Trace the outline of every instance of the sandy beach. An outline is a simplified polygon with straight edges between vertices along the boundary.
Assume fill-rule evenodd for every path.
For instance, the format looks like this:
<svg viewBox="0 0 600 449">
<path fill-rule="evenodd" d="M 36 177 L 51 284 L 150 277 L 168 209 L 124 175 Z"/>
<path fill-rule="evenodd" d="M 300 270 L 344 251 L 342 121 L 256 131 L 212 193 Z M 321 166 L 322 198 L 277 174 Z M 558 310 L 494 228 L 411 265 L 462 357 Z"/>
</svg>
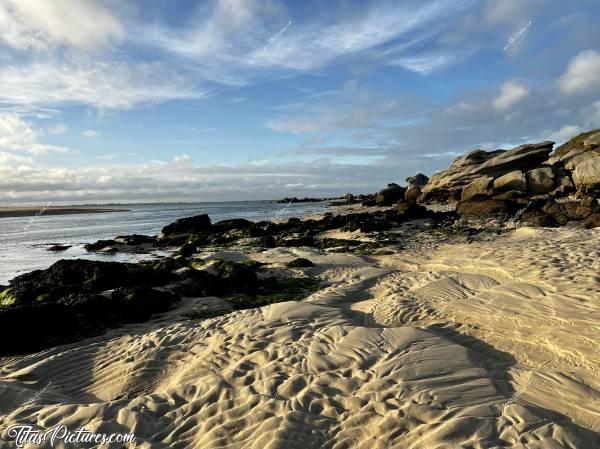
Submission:
<svg viewBox="0 0 600 449">
<path fill-rule="evenodd" d="M 180 320 L 194 308 L 223 308 L 223 301 L 217 298 L 196 298 L 148 323 L 131 325 L 73 345 L 64 345 L 29 355 L 3 358 L 0 363 L 0 428 L 25 421 L 45 429 L 61 424 L 111 432 L 134 431 L 140 447 L 265 448 L 454 448 L 595 448 L 600 443 L 600 353 L 597 346 L 600 326 L 600 230 L 535 229 L 524 227 L 486 242 L 442 245 L 429 252 L 407 251 L 391 255 L 364 257 L 299 248 L 276 248 L 258 253 L 221 252 L 219 257 L 262 261 L 276 267 L 298 257 L 309 258 L 316 267 L 301 269 L 328 285 L 301 302 L 286 302 L 203 320 Z"/>
</svg>

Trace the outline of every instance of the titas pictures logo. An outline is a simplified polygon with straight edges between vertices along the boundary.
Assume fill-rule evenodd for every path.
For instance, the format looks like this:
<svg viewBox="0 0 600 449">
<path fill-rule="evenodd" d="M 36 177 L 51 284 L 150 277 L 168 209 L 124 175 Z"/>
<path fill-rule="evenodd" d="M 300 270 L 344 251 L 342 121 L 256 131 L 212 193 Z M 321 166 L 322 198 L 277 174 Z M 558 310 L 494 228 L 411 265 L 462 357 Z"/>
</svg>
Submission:
<svg viewBox="0 0 600 449">
<path fill-rule="evenodd" d="M 31 425 L 16 425 L 9 428 L 2 437 L 6 440 L 13 440 L 18 448 L 22 448 L 26 445 L 42 445 L 49 444 L 50 447 L 55 447 L 59 443 L 74 445 L 89 444 L 100 445 L 116 443 L 127 444 L 135 441 L 135 434 L 121 434 L 117 433 L 111 434 L 96 433 L 84 428 L 80 428 L 74 431 L 69 430 L 66 426 L 57 426 L 44 430 L 37 429 Z"/>
</svg>

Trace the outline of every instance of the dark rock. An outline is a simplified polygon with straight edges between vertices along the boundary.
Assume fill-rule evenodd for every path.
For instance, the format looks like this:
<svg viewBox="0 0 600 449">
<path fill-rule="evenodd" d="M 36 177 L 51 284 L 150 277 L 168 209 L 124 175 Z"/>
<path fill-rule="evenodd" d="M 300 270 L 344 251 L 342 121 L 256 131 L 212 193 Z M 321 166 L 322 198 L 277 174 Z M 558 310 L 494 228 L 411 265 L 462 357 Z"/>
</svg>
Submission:
<svg viewBox="0 0 600 449">
<path fill-rule="evenodd" d="M 565 225 L 570 221 L 574 221 L 579 219 L 577 214 L 578 202 L 566 202 L 558 203 L 553 201 L 549 201 L 542 207 L 542 211 L 550 216 L 561 226 Z"/>
<path fill-rule="evenodd" d="M 179 219 L 163 228 L 162 231 L 163 236 L 170 236 L 175 234 L 192 233 L 209 233 L 212 229 L 212 225 L 209 217 L 207 214 L 197 215 L 197 216 Z"/>
<path fill-rule="evenodd" d="M 556 220 L 547 214 L 539 210 L 532 210 L 524 213 L 520 218 L 520 222 L 526 225 L 534 227 L 553 227 L 557 226 Z"/>
<path fill-rule="evenodd" d="M 588 229 L 596 228 L 600 227 L 600 213 L 595 213 L 591 215 L 590 215 L 581 222 L 581 227 Z"/>
<path fill-rule="evenodd" d="M 309 260 L 305 258 L 297 258 L 287 263 L 286 266 L 289 268 L 299 268 L 314 267 L 314 263 Z"/>
<path fill-rule="evenodd" d="M 493 199 L 504 200 L 517 200 L 523 198 L 527 198 L 528 196 L 526 192 L 522 191 L 515 190 L 511 190 L 497 195 L 494 195 Z"/>
<path fill-rule="evenodd" d="M 150 286 L 163 285 L 173 276 L 170 272 L 153 269 L 142 265 L 84 260 L 60 260 L 45 270 L 38 270 L 16 277 L 9 282 L 10 293 L 15 297 L 17 303 L 55 302 L 64 296 L 74 293 L 96 293 L 122 286 L 146 285 Z"/>
<path fill-rule="evenodd" d="M 409 189 L 410 187 L 414 187 L 423 188 L 429 181 L 429 177 L 421 173 L 411 177 L 406 178 L 406 182 L 407 182 Z"/>
<path fill-rule="evenodd" d="M 403 221 L 417 219 L 422 219 L 431 218 L 433 214 L 425 207 L 417 204 L 401 203 L 396 204 L 396 210 L 400 215 L 400 221 Z"/>
<path fill-rule="evenodd" d="M 268 235 L 260 238 L 259 245 L 265 248 L 275 248 L 276 246 L 276 241 L 274 237 L 270 235 Z"/>
<path fill-rule="evenodd" d="M 197 248 L 195 244 L 190 242 L 183 244 L 180 248 L 179 247 L 178 253 L 184 257 L 188 257 L 197 252 Z"/>
<path fill-rule="evenodd" d="M 120 318 L 128 322 L 136 322 L 148 320 L 152 314 L 165 312 L 169 310 L 175 302 L 179 301 L 179 297 L 170 292 L 160 290 L 146 286 L 138 286 L 134 287 L 120 287 L 114 290 L 112 294 L 112 300 L 118 303 L 114 306 L 119 308 L 119 312 Z"/>
<path fill-rule="evenodd" d="M 114 239 L 119 243 L 123 243 L 129 245 L 136 246 L 144 244 L 153 244 L 156 242 L 156 238 L 151 236 L 134 234 L 130 235 L 118 236 Z"/>
<path fill-rule="evenodd" d="M 213 232 L 226 232 L 232 230 L 245 230 L 250 228 L 255 224 L 249 220 L 243 219 L 229 219 L 227 220 L 223 220 L 213 224 L 212 229 Z"/>
<path fill-rule="evenodd" d="M 64 251 L 70 248 L 72 246 L 70 245 L 54 245 L 50 247 L 47 250 L 57 252 Z"/>
<path fill-rule="evenodd" d="M 500 216 L 509 216 L 516 212 L 518 206 L 513 202 L 508 200 L 490 199 L 479 201 L 474 200 L 466 201 L 462 201 L 457 204 L 457 212 L 462 215 L 481 218 L 490 218 Z"/>
<path fill-rule="evenodd" d="M 109 247 L 119 246 L 121 244 L 120 243 L 114 240 L 110 239 L 108 240 L 99 240 L 93 243 L 85 244 L 84 247 L 87 251 L 92 252 L 97 252 Z"/>
<path fill-rule="evenodd" d="M 406 189 L 394 183 L 390 183 L 386 188 L 378 192 L 376 196 L 376 204 L 379 206 L 388 206 L 392 205 L 396 203 L 400 200 L 404 198 L 404 194 Z"/>
</svg>

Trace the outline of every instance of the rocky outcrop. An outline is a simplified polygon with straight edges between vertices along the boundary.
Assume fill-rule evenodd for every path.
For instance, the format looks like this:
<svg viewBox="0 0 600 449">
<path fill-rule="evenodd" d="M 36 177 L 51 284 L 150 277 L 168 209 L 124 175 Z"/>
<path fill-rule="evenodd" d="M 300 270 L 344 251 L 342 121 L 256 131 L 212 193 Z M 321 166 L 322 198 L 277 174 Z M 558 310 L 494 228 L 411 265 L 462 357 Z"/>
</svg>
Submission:
<svg viewBox="0 0 600 449">
<path fill-rule="evenodd" d="M 427 185 L 422 188 L 423 193 L 419 199 L 419 202 L 458 200 L 461 195 L 462 189 L 472 181 L 480 176 L 474 173 L 475 169 L 484 163 L 504 152 L 503 150 L 488 152 L 481 150 L 475 150 L 454 160 L 450 167 L 433 175 Z"/>
<path fill-rule="evenodd" d="M 500 193 L 510 191 L 518 191 L 527 192 L 527 184 L 525 176 L 522 171 L 516 170 L 508 173 L 494 180 L 493 185 L 494 192 Z"/>
<path fill-rule="evenodd" d="M 422 188 L 429 182 L 429 178 L 425 175 L 420 173 L 414 176 L 406 178 L 407 183 L 408 185 L 404 197 L 405 201 L 409 203 L 416 203 L 418 199 L 422 192 Z"/>
<path fill-rule="evenodd" d="M 207 214 L 203 214 L 195 216 L 179 219 L 163 228 L 162 231 L 163 236 L 168 236 L 185 233 L 196 232 L 202 233 L 210 230 L 212 226 L 210 218 Z"/>
<path fill-rule="evenodd" d="M 377 205 L 382 206 L 389 206 L 394 204 L 403 199 L 406 189 L 394 183 L 390 183 L 386 188 L 378 192 L 375 199 Z"/>
<path fill-rule="evenodd" d="M 462 201 L 457 204 L 457 212 L 462 215 L 474 218 L 482 218 L 507 217 L 515 213 L 518 208 L 514 202 L 506 200 L 492 199 L 488 199 L 484 200 L 476 200 Z"/>
<path fill-rule="evenodd" d="M 554 144 L 553 142 L 547 141 L 542 143 L 521 145 L 508 151 L 499 150 L 490 152 L 476 150 L 456 159 L 448 169 L 433 175 L 429 183 L 422 189 L 423 193 L 418 202 L 443 201 L 450 201 L 462 199 L 462 193 L 465 188 L 475 181 L 484 176 L 495 180 L 512 172 L 518 171 L 522 172 L 531 170 L 547 160 Z M 475 183 L 465 195 L 465 199 L 468 199 L 471 192 L 481 186 Z M 511 189 L 506 185 L 507 190 L 515 190 L 522 189 L 524 181 L 526 187 L 526 181 L 524 177 L 517 189 Z M 513 182 L 516 182 L 513 173 Z M 483 179 L 477 182 L 484 183 Z"/>
<path fill-rule="evenodd" d="M 577 189 L 586 192 L 591 191 L 600 190 L 600 154 L 588 158 L 577 165 L 572 174 L 573 181 Z"/>
<path fill-rule="evenodd" d="M 493 193 L 493 184 L 494 178 L 487 176 L 483 176 L 477 178 L 472 181 L 462 190 L 461 197 L 461 201 L 466 201 L 477 198 L 483 198 L 491 196 Z"/>
<path fill-rule="evenodd" d="M 530 193 L 534 194 L 543 194 L 548 193 L 553 190 L 555 182 L 554 183 L 555 175 L 551 167 L 546 166 L 527 171 L 526 176 L 527 186 Z"/>
</svg>

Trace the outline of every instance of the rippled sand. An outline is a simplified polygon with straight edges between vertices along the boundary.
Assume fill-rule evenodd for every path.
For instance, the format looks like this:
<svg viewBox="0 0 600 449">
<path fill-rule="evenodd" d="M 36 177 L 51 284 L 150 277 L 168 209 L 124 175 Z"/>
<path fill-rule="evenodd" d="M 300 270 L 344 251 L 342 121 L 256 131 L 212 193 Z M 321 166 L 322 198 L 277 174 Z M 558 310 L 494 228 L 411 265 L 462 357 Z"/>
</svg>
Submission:
<svg viewBox="0 0 600 449">
<path fill-rule="evenodd" d="M 283 262 L 305 256 L 318 265 L 306 271 L 323 279 L 329 286 L 300 303 L 283 303 L 202 321 L 180 321 L 180 315 L 199 305 L 210 303 L 220 308 L 219 299 L 195 299 L 151 323 L 129 326 L 100 337 L 30 355 L 0 360 L 0 431 L 15 423 L 32 423 L 45 429 L 62 423 L 72 429 L 83 426 L 101 432 L 135 432 L 138 447 L 169 448 L 396 448 L 401 449 L 482 448 L 600 448 L 600 230 L 532 229 L 524 228 L 490 242 L 445 246 L 426 254 L 407 252 L 373 258 L 280 248 L 250 256 L 258 260 Z M 0 447 L 14 447 L 14 442 L 0 442 Z"/>
</svg>

